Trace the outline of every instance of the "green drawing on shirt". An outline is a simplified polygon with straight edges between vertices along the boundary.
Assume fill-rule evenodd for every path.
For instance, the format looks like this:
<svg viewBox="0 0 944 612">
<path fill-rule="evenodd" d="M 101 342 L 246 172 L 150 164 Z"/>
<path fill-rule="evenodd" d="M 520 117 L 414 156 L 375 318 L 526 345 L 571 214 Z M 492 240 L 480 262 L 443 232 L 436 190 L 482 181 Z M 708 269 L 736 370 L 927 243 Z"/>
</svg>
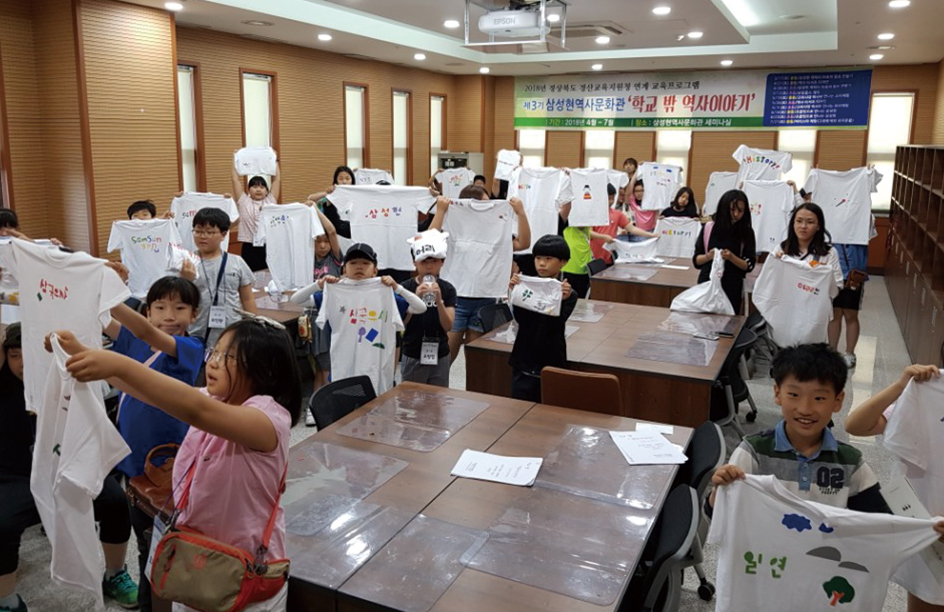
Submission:
<svg viewBox="0 0 944 612">
<path fill-rule="evenodd" d="M 53 449 L 53 453 L 57 455 L 61 456 L 60 447 L 61 446 L 60 444 L 56 444 Z"/>
<path fill-rule="evenodd" d="M 849 582 L 844 577 L 836 576 L 831 579 L 822 585 L 827 595 L 831 600 L 829 605 L 834 606 L 838 603 L 842 604 L 852 602 L 855 596 L 855 590 Z"/>
</svg>

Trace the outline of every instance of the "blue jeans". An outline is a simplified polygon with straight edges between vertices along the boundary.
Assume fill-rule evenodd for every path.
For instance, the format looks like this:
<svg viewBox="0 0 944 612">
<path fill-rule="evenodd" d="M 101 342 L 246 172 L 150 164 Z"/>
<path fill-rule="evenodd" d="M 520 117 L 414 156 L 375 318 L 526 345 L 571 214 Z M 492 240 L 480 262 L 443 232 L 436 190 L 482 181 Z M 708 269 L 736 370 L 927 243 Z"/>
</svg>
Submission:
<svg viewBox="0 0 944 612">
<path fill-rule="evenodd" d="M 493 298 L 470 298 L 458 297 L 455 312 L 454 322 L 451 332 L 461 332 L 467 329 L 475 332 L 484 333 L 484 324 L 479 314 L 479 310 L 485 306 L 494 305 L 497 301 Z"/>
</svg>

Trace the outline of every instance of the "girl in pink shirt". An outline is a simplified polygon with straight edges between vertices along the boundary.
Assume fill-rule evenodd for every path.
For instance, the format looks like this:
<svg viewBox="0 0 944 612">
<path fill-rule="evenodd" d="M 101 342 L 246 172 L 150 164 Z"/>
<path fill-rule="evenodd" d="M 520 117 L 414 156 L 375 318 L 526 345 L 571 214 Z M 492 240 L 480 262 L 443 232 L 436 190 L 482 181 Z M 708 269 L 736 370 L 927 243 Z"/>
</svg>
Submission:
<svg viewBox="0 0 944 612">
<path fill-rule="evenodd" d="M 636 227 L 647 232 L 652 232 L 655 228 L 659 211 L 655 210 L 649 211 L 641 209 L 641 204 L 643 200 L 645 190 L 642 179 L 631 182 L 632 192 L 629 202 L 630 208 L 633 214 Z"/>
<path fill-rule="evenodd" d="M 297 422 L 301 405 L 300 380 L 292 345 L 285 329 L 259 319 L 242 320 L 228 327 L 206 359 L 206 389 L 195 389 L 122 355 L 110 351 L 86 350 L 70 332 L 57 332 L 62 346 L 73 355 L 66 366 L 76 379 L 83 382 L 106 379 L 122 391 L 191 425 L 178 453 L 174 467 L 175 498 L 181 496 L 181 483 L 195 465 L 188 504 L 177 519 L 180 524 L 228 544 L 253 552 L 261 545 L 264 531 L 272 511 L 278 503 L 280 485 L 287 465 L 291 426 Z M 285 559 L 283 511 L 279 508 L 267 555 L 268 560 Z M 287 582 L 274 598 L 245 607 L 246 612 L 280 612 L 287 609 Z M 179 604 L 174 604 L 175 612 L 190 610 Z"/>
</svg>

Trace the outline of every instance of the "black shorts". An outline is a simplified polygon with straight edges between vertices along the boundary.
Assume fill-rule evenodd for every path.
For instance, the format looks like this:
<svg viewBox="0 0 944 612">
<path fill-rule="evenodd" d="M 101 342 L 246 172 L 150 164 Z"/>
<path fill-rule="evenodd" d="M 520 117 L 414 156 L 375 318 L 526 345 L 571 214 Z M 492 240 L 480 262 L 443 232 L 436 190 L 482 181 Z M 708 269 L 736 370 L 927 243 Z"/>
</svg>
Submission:
<svg viewBox="0 0 944 612">
<path fill-rule="evenodd" d="M 836 308 L 859 311 L 861 308 L 864 292 L 864 286 L 860 286 L 858 289 L 854 290 L 846 288 L 841 289 L 839 293 L 833 301 L 833 307 Z"/>
</svg>

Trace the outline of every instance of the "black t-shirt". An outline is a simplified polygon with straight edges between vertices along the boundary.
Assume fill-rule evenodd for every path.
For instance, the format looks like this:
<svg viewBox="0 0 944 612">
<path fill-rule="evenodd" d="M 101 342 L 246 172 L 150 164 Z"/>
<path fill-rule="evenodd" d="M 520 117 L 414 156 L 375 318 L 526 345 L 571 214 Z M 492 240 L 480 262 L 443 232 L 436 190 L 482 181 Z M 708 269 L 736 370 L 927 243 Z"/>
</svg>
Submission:
<svg viewBox="0 0 944 612">
<path fill-rule="evenodd" d="M 31 471 L 32 449 L 35 438 L 36 416 L 26 411 L 23 382 L 14 376 L 8 365 L 5 362 L 0 372 L 0 473 L 29 477 Z"/>
<path fill-rule="evenodd" d="M 448 331 L 443 329 L 439 320 L 438 308 L 432 307 L 422 314 L 412 314 L 408 323 L 406 324 L 402 347 L 403 354 L 414 359 L 420 359 L 423 341 L 438 340 L 439 344 L 438 358 L 443 358 L 449 356 Z M 457 302 L 457 293 L 455 287 L 450 283 L 440 278 L 437 282 L 440 288 L 444 305 L 448 307 L 455 307 Z M 405 289 L 415 293 L 420 283 L 417 283 L 416 277 L 412 277 L 401 284 Z"/>
<path fill-rule="evenodd" d="M 688 204 L 685 209 L 678 210 L 671 206 L 667 207 L 660 213 L 662 217 L 668 218 L 675 217 L 684 217 L 695 218 L 699 217 L 697 207 L 693 204 Z"/>
<path fill-rule="evenodd" d="M 544 366 L 566 367 L 566 350 L 565 323 L 575 308 L 578 298 L 576 292 L 572 291 L 569 297 L 562 301 L 560 316 L 551 316 L 520 308 L 514 308 L 513 315 L 518 324 L 518 329 L 509 364 L 515 369 L 533 374 L 539 373 Z"/>
</svg>

